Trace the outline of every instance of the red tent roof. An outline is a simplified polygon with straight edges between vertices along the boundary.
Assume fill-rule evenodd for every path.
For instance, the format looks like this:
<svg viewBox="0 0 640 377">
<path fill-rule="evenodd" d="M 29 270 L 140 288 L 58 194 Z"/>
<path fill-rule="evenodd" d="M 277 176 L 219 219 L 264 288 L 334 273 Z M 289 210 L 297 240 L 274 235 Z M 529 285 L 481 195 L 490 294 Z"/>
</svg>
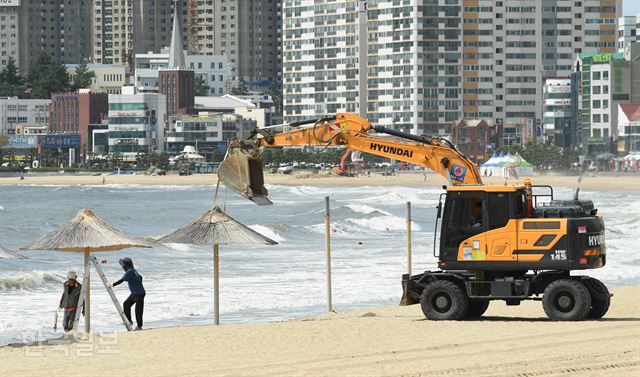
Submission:
<svg viewBox="0 0 640 377">
<path fill-rule="evenodd" d="M 640 103 L 635 103 L 633 104 L 620 104 L 620 106 L 622 110 L 626 115 L 630 122 L 631 121 L 640 121 Z"/>
</svg>

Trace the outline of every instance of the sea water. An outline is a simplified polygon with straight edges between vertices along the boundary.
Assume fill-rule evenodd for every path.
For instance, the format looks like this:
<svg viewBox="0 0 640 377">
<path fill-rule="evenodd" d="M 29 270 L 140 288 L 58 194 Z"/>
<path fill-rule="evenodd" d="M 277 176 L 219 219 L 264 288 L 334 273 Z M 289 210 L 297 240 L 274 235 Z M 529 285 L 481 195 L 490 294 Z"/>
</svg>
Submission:
<svg viewBox="0 0 640 377">
<path fill-rule="evenodd" d="M 433 256 L 435 209 L 442 190 L 428 187 L 344 186 L 297 186 L 271 185 L 267 188 L 275 205 L 260 207 L 230 192 L 220 191 L 217 201 L 233 217 L 280 244 L 273 246 L 220 245 L 220 303 L 222 324 L 249 322 L 277 321 L 323 313 L 326 309 L 324 196 L 331 198 L 331 242 L 334 310 L 340 311 L 371 306 L 397 304 L 401 296 L 401 275 L 406 272 L 406 202 L 411 202 L 413 222 L 413 273 L 436 268 L 437 259 Z M 88 207 L 118 228 L 138 237 L 158 237 L 184 225 L 208 209 L 213 199 L 213 186 L 169 186 L 102 185 L 94 186 L 0 186 L 0 245 L 16 250 L 68 221 L 83 207 Z M 211 247 L 183 245 L 158 246 L 152 249 L 130 249 L 117 252 L 96 253 L 110 281 L 118 280 L 123 274 L 117 259 L 127 256 L 132 258 L 137 269 L 143 277 L 147 295 L 145 299 L 145 328 L 206 324 L 213 322 L 213 267 Z M 24 253 L 29 260 L 0 260 L 0 345 L 33 339 L 34 335 L 53 338 L 53 320 L 67 272 L 74 269 L 82 277 L 82 253 L 37 251 Z M 582 192 L 581 197 L 592 199 L 606 223 L 607 267 L 587 272 L 611 287 L 637 283 L 640 276 L 640 200 L 637 193 L 603 192 Z M 125 328 L 95 272 L 92 276 L 91 314 L 93 331 L 121 331 Z M 114 289 L 121 302 L 129 295 L 124 283 Z M 556 188 L 556 199 L 570 199 L 572 190 Z"/>
</svg>

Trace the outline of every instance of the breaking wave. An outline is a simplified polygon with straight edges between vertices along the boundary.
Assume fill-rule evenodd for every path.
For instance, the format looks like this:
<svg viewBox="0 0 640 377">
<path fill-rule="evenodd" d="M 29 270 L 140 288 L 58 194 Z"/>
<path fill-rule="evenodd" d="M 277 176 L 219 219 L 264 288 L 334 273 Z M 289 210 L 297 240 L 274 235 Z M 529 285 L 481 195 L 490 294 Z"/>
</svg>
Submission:
<svg viewBox="0 0 640 377">
<path fill-rule="evenodd" d="M 0 290 L 18 290 L 25 289 L 30 290 L 52 285 L 64 283 L 65 279 L 59 275 L 42 271 L 33 271 L 21 276 L 2 278 L 0 280 Z"/>
</svg>

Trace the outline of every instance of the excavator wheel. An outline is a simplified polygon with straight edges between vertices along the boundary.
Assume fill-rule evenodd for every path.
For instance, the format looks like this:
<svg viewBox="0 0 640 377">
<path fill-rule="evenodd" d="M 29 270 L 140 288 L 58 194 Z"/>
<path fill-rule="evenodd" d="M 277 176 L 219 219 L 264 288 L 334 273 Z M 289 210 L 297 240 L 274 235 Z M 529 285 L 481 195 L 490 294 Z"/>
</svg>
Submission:
<svg viewBox="0 0 640 377">
<path fill-rule="evenodd" d="M 468 307 L 463 319 L 476 319 L 481 317 L 485 313 L 488 308 L 489 304 L 489 300 L 479 299 L 470 299 L 469 302 Z"/>
<path fill-rule="evenodd" d="M 441 280 L 437 280 L 427 285 L 424 289 L 421 296 L 421 308 L 428 320 L 459 320 L 466 314 L 469 303 L 469 300 L 465 292 L 457 285 L 451 281 Z"/>
<path fill-rule="evenodd" d="M 550 319 L 556 321 L 579 321 L 584 319 L 591 308 L 592 303 L 589 292 L 583 283 L 578 280 L 565 279 L 561 279 L 555 281 L 548 285 L 544 292 L 543 299 L 543 307 L 545 312 Z"/>
<path fill-rule="evenodd" d="M 609 308 L 610 304 L 611 297 L 609 296 L 609 292 L 606 286 L 600 280 L 593 278 L 588 278 L 587 283 L 589 287 L 589 291 L 591 298 L 591 307 L 589 311 L 586 316 L 587 319 L 601 319 L 607 312 Z"/>
</svg>

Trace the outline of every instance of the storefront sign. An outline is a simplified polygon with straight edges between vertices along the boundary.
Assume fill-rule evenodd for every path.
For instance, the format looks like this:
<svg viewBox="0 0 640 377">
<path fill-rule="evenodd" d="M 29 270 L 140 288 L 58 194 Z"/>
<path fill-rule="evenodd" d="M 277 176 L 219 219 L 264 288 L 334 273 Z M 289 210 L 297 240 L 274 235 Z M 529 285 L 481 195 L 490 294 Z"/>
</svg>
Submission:
<svg viewBox="0 0 640 377">
<path fill-rule="evenodd" d="M 6 148 L 32 148 L 38 146 L 37 140 L 37 136 L 32 136 L 14 135 L 9 137 L 9 143 Z"/>
<path fill-rule="evenodd" d="M 115 144 L 118 145 L 137 145 L 139 144 L 138 139 L 116 139 Z"/>
<path fill-rule="evenodd" d="M 21 1 L 19 0 L 0 0 L 0 7 L 16 6 L 20 6 Z"/>
<path fill-rule="evenodd" d="M 45 148 L 58 147 L 76 147 L 80 145 L 80 135 L 57 135 L 55 136 L 49 135 L 45 136 L 41 136 L 40 139 L 41 143 Z"/>
<path fill-rule="evenodd" d="M 570 93 L 571 91 L 571 87 L 569 86 L 563 85 L 560 85 L 556 86 L 547 86 L 546 88 L 546 92 L 549 93 Z"/>
</svg>

